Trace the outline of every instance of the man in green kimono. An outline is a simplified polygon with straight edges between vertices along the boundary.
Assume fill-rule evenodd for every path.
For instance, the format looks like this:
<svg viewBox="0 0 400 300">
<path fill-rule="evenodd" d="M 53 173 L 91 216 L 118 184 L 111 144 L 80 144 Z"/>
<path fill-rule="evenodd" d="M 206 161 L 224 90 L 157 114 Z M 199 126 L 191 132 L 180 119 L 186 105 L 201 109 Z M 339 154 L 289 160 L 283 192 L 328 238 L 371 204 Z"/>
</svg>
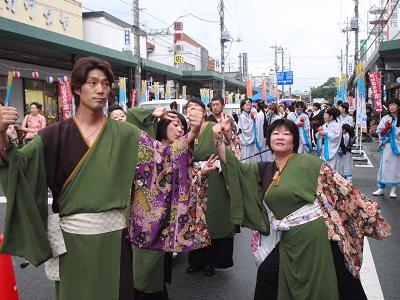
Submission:
<svg viewBox="0 0 400 300">
<path fill-rule="evenodd" d="M 102 110 L 109 97 L 114 77 L 109 62 L 93 57 L 88 57 L 77 60 L 71 75 L 71 85 L 77 108 L 75 117 L 46 128 L 38 133 L 30 143 L 20 150 L 13 145 L 6 133 L 7 128 L 17 120 L 18 114 L 15 108 L 5 107 L 0 110 L 0 177 L 7 200 L 4 239 L 0 252 L 23 257 L 36 266 L 46 261 L 46 272 L 49 278 L 56 280 L 56 299 L 133 299 L 132 257 L 131 246 L 126 240 L 126 213 L 129 207 L 131 188 L 138 160 L 137 153 L 138 146 L 149 137 L 131 124 L 119 122 L 105 118 Z M 199 118 L 193 114 L 189 118 L 194 129 L 189 138 L 193 139 L 199 126 Z M 53 194 L 52 214 L 48 220 L 47 190 L 48 186 Z M 149 148 L 155 156 L 159 147 L 154 143 Z"/>
</svg>

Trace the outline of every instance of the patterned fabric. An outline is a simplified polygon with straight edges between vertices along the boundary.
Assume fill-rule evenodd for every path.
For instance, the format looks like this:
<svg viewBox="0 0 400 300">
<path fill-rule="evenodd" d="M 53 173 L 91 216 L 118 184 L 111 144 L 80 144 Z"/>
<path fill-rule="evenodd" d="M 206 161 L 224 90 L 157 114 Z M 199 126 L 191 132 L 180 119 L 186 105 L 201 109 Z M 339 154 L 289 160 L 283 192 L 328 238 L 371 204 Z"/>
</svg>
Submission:
<svg viewBox="0 0 400 300">
<path fill-rule="evenodd" d="M 231 119 L 231 129 L 232 133 L 231 138 L 231 143 L 229 146 L 230 148 L 238 159 L 240 159 L 241 155 L 241 144 L 240 139 L 237 133 L 238 131 L 238 129 L 235 121 Z"/>
<path fill-rule="evenodd" d="M 192 177 L 195 182 L 201 181 L 201 185 L 191 185 L 191 165 L 192 155 L 189 150 L 187 136 L 182 137 L 169 146 L 165 146 L 158 142 L 153 140 L 146 133 L 142 133 L 139 143 L 138 154 L 138 159 L 132 197 L 129 231 L 127 239 L 139 248 L 176 252 L 189 251 L 209 245 L 210 239 L 205 224 L 205 217 L 207 186 L 203 180 Z M 201 176 L 199 171 L 196 176 Z"/>
<path fill-rule="evenodd" d="M 364 235 L 370 237 L 380 240 L 390 236 L 391 232 L 390 226 L 381 214 L 379 204 L 368 199 L 356 188 L 337 173 L 334 172 L 326 163 L 321 166 L 317 188 L 316 197 L 321 207 L 328 230 L 328 237 L 330 240 L 337 241 L 340 249 L 344 256 L 346 266 L 350 272 L 355 277 L 359 277 L 362 262 L 363 244 Z"/>
</svg>

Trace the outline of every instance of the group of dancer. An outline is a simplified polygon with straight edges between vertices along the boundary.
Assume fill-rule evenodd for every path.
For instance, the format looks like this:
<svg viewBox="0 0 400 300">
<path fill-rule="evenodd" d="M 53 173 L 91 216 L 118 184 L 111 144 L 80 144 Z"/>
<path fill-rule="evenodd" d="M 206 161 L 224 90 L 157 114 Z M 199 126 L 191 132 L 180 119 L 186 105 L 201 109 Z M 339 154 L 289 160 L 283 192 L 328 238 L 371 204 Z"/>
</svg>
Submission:
<svg viewBox="0 0 400 300">
<path fill-rule="evenodd" d="M 335 117 L 326 111 L 326 124 L 318 132 L 322 147 L 322 159 L 304 152 L 310 149 L 309 122 L 303 115 L 304 107 L 299 103 L 294 113 L 287 118 L 273 120 L 265 131 L 265 144 L 273 155 L 273 161 L 250 162 L 240 161 L 240 150 L 246 153 L 244 139 L 246 120 L 238 120 L 238 131 L 232 119 L 223 113 L 224 100 L 220 96 L 213 99 L 213 116 L 207 116 L 205 104 L 197 98 L 189 98 L 184 116 L 164 109 L 129 109 L 126 113 L 118 107 L 111 109 L 109 118 L 104 116 L 103 109 L 110 95 L 114 77 L 109 62 L 88 56 L 75 62 L 71 77 L 71 86 L 77 110 L 74 117 L 43 129 L 25 146 L 19 150 L 7 134 L 7 128 L 18 120 L 18 111 L 12 107 L 2 107 L 0 111 L 0 178 L 7 200 L 3 243 L 0 252 L 23 257 L 36 266 L 46 262 L 46 275 L 56 282 L 56 299 L 169 299 L 165 283 L 171 281 L 170 253 L 189 252 L 187 274 L 202 271 L 205 276 L 212 276 L 216 269 L 233 267 L 234 237 L 244 226 L 258 233 L 258 239 L 253 241 L 252 249 L 260 258 L 254 299 L 366 299 L 359 277 L 364 236 L 382 239 L 390 236 L 390 227 L 381 214 L 378 204 L 368 199 L 329 165 L 336 154 L 330 154 L 327 144 L 337 142 L 332 123 Z M 48 215 L 47 188 L 53 193 L 52 214 Z M 241 108 L 248 110 L 246 102 Z"/>
</svg>

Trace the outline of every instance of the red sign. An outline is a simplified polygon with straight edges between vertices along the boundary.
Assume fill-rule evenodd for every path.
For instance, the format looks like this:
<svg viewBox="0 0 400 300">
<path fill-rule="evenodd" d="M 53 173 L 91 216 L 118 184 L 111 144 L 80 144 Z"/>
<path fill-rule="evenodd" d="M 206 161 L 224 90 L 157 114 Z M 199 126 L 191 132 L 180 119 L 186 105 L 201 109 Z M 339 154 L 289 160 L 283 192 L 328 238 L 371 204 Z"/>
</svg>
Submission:
<svg viewBox="0 0 400 300">
<path fill-rule="evenodd" d="M 72 94 L 70 84 L 70 79 L 65 82 L 62 81 L 64 80 L 59 80 L 59 94 L 61 98 L 63 116 L 63 120 L 65 120 L 72 117 Z"/>
<path fill-rule="evenodd" d="M 375 72 L 371 73 L 368 73 L 371 87 L 372 97 L 374 101 L 375 109 L 378 112 L 382 112 L 383 108 L 382 107 L 382 100 L 381 81 L 381 73 L 379 72 Z"/>
<path fill-rule="evenodd" d="M 183 29 L 183 23 L 181 22 L 174 22 L 174 30 L 177 31 L 182 31 Z"/>
<path fill-rule="evenodd" d="M 136 105 L 136 93 L 137 95 L 136 89 L 132 89 L 131 92 L 131 107 L 135 107 Z"/>
<path fill-rule="evenodd" d="M 183 34 L 181 33 L 175 33 L 174 36 L 175 43 L 178 41 L 182 41 L 183 39 Z"/>
</svg>

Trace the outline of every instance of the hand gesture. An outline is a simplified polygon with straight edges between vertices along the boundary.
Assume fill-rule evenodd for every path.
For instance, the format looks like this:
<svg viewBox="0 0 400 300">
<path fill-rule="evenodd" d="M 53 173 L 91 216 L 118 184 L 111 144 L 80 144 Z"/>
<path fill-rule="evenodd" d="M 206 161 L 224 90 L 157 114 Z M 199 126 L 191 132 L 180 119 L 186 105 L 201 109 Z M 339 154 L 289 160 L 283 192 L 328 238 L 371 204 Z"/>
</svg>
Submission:
<svg viewBox="0 0 400 300">
<path fill-rule="evenodd" d="M 230 116 L 228 116 L 224 113 L 222 113 L 221 116 L 220 124 L 222 128 L 223 131 L 226 132 L 231 130 L 231 121 L 229 117 Z"/>
<path fill-rule="evenodd" d="M 223 138 L 223 130 L 221 124 L 218 124 L 214 125 L 212 129 L 213 133 L 213 136 L 214 140 L 219 140 Z"/>
<path fill-rule="evenodd" d="M 202 175 L 206 175 L 215 170 L 216 169 L 215 162 L 218 158 L 218 156 L 214 154 L 213 153 L 207 161 L 206 164 L 202 167 L 201 172 Z"/>
<path fill-rule="evenodd" d="M 192 110 L 187 115 L 189 122 L 190 128 L 200 128 L 204 115 L 202 111 Z"/>
<path fill-rule="evenodd" d="M 152 116 L 153 116 L 157 118 L 162 118 L 166 119 L 171 120 L 171 121 L 176 119 L 177 117 L 177 115 L 168 111 L 167 108 L 159 107 L 158 107 L 153 111 Z"/>
<path fill-rule="evenodd" d="M 18 120 L 19 116 L 17 111 L 16 108 L 12 107 L 6 107 L 4 106 L 0 108 L 0 133 L 2 134 L 6 133 L 6 132 L 9 127 L 9 125 L 13 125 Z"/>
</svg>

